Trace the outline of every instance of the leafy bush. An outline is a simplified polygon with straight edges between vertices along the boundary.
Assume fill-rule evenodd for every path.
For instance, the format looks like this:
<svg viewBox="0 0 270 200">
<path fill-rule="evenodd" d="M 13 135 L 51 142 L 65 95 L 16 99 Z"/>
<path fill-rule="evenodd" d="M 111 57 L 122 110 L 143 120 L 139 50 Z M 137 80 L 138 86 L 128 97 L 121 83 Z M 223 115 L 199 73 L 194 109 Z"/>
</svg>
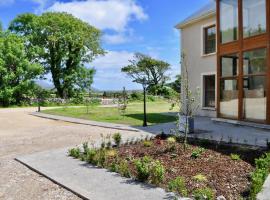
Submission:
<svg viewBox="0 0 270 200">
<path fill-rule="evenodd" d="M 150 176 L 151 166 L 152 159 L 150 157 L 146 156 L 141 159 L 135 160 L 134 164 L 135 164 L 136 169 L 137 173 L 137 179 L 140 181 L 144 181 L 148 180 L 149 176 Z"/>
<path fill-rule="evenodd" d="M 122 160 L 119 165 L 118 168 L 118 172 L 123 176 L 127 178 L 130 178 L 131 176 L 131 174 L 129 168 L 128 162 L 126 160 Z"/>
<path fill-rule="evenodd" d="M 89 149 L 87 152 L 86 157 L 86 161 L 94 165 L 98 164 L 97 163 L 96 157 L 97 151 L 93 149 Z"/>
<path fill-rule="evenodd" d="M 176 149 L 176 139 L 174 137 L 171 137 L 167 138 L 167 140 L 168 146 L 166 150 L 166 151 L 170 152 L 174 152 Z"/>
<path fill-rule="evenodd" d="M 230 156 L 232 160 L 237 161 L 241 160 L 240 155 L 236 154 L 231 154 Z"/>
<path fill-rule="evenodd" d="M 165 170 L 164 166 L 159 162 L 161 161 L 155 160 L 157 161 L 153 161 L 152 164 L 150 172 L 150 179 L 151 183 L 158 185 L 162 182 L 164 178 Z"/>
<path fill-rule="evenodd" d="M 96 165 L 103 168 L 105 167 L 106 157 L 106 151 L 105 149 L 101 149 L 97 152 L 96 157 L 96 161 L 94 161 L 98 164 Z"/>
<path fill-rule="evenodd" d="M 79 147 L 75 148 L 73 148 L 69 150 L 69 156 L 76 158 L 79 158 L 80 156 L 80 154 L 81 152 Z"/>
<path fill-rule="evenodd" d="M 201 156 L 201 154 L 206 150 L 203 148 L 197 148 L 192 152 L 191 157 L 196 159 L 197 158 Z"/>
<path fill-rule="evenodd" d="M 181 196 L 185 197 L 189 194 L 188 193 L 185 182 L 183 177 L 178 177 L 175 179 L 170 181 L 168 185 L 168 189 L 172 192 L 174 192 L 180 195 Z"/>
<path fill-rule="evenodd" d="M 150 141 L 144 141 L 143 143 L 144 147 L 150 147 L 154 144 Z"/>
<path fill-rule="evenodd" d="M 207 188 L 202 188 L 196 189 L 193 193 L 194 199 L 197 200 L 214 200 L 215 195 L 212 189 L 210 188 L 205 187 Z"/>
<path fill-rule="evenodd" d="M 89 149 L 88 142 L 84 142 L 83 145 L 83 153 L 86 155 Z"/>
<path fill-rule="evenodd" d="M 251 175 L 251 182 L 250 195 L 250 199 L 256 199 L 257 194 L 261 191 L 265 181 L 270 171 L 270 153 L 268 153 L 266 154 L 260 158 L 255 160 L 256 165 L 256 169 L 255 170 Z"/>
<path fill-rule="evenodd" d="M 109 169 L 111 172 L 118 172 L 119 170 L 119 166 L 117 162 L 115 161 L 113 161 L 110 166 Z"/>
<path fill-rule="evenodd" d="M 121 143 L 122 137 L 120 133 L 115 133 L 113 136 L 114 141 L 117 147 L 119 147 Z"/>
<path fill-rule="evenodd" d="M 207 181 L 207 177 L 201 174 L 198 174 L 194 176 L 193 179 L 199 182 L 206 182 Z"/>
<path fill-rule="evenodd" d="M 143 100 L 143 94 L 140 92 L 132 92 L 130 95 L 130 99 L 134 101 L 139 101 Z"/>
</svg>

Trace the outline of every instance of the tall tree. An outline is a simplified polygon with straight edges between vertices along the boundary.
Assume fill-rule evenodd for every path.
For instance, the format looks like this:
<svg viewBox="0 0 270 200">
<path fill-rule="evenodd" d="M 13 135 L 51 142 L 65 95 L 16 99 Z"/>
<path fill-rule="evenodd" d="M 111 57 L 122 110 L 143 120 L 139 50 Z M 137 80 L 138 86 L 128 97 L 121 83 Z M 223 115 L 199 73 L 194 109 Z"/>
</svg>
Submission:
<svg viewBox="0 0 270 200">
<path fill-rule="evenodd" d="M 179 74 L 180 75 L 176 75 L 175 78 L 176 78 L 175 81 L 174 80 L 173 82 L 166 84 L 178 93 L 182 92 L 181 91 L 181 75 Z"/>
<path fill-rule="evenodd" d="M 46 73 L 51 73 L 53 82 L 59 96 L 62 97 L 69 97 L 73 96 L 75 92 L 83 90 L 91 85 L 93 81 L 94 70 L 85 68 L 85 64 L 90 63 L 96 56 L 105 54 L 103 49 L 102 49 L 100 44 L 101 32 L 94 27 L 67 13 L 56 13 L 48 12 L 39 16 L 32 14 L 26 14 L 20 15 L 11 22 L 9 29 L 13 32 L 24 36 L 29 40 L 26 44 L 28 48 L 35 52 L 34 57 L 31 57 L 31 60 L 37 60 L 45 67 Z"/>
<path fill-rule="evenodd" d="M 8 106 L 11 104 L 20 104 L 24 100 L 29 97 L 33 96 L 33 89 L 35 85 L 33 80 L 39 75 L 43 73 L 43 67 L 38 63 L 34 62 L 30 62 L 28 59 L 26 47 L 24 45 L 25 43 L 24 38 L 18 36 L 7 32 L 5 32 L 0 35 L 0 104 L 3 106 Z"/>
<path fill-rule="evenodd" d="M 169 78 L 166 74 L 166 72 L 170 69 L 170 65 L 167 63 L 163 61 L 155 59 L 140 53 L 136 53 L 135 55 L 135 59 L 130 61 L 130 65 L 124 67 L 120 70 L 123 72 L 133 79 L 133 82 L 140 83 L 140 85 L 143 81 L 145 79 L 148 85 L 148 90 L 153 92 L 156 93 L 159 87 L 163 87 L 165 83 Z"/>
</svg>

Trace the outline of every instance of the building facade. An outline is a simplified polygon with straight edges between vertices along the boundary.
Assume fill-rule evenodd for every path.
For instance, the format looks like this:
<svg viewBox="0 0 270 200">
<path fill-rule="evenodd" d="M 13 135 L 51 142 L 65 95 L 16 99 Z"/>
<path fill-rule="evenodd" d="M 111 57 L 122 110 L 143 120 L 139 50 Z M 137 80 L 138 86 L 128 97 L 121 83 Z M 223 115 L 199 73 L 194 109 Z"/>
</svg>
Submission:
<svg viewBox="0 0 270 200">
<path fill-rule="evenodd" d="M 199 114 L 205 116 L 255 122 L 259 123 L 270 124 L 270 39 L 270 0 L 218 0 L 214 1 L 180 23 L 176 26 L 181 32 L 181 41 L 182 49 L 186 54 L 189 70 L 190 84 L 193 91 L 198 87 L 201 89 L 201 108 Z"/>
</svg>

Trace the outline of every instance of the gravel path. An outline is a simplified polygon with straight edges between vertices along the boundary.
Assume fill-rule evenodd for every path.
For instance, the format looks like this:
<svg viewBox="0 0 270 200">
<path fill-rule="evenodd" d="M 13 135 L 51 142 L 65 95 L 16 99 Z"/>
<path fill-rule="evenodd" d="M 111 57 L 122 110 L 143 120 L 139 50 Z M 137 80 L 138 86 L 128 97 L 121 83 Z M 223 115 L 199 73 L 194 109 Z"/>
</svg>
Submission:
<svg viewBox="0 0 270 200">
<path fill-rule="evenodd" d="M 95 140 L 100 138 L 100 134 L 112 134 L 117 131 L 106 128 L 94 127 L 86 125 L 81 125 L 39 118 L 28 114 L 36 110 L 35 108 L 18 108 L 14 109 L 0 109 L 0 199 L 11 200 L 27 200 L 33 199 L 37 200 L 41 199 L 52 200 L 76 200 L 80 198 L 43 177 L 30 170 L 21 164 L 14 160 L 15 157 L 32 153 L 53 149 L 63 148 L 80 144 L 85 141 Z M 139 134 L 138 132 L 118 131 L 123 135 L 135 136 Z"/>
</svg>

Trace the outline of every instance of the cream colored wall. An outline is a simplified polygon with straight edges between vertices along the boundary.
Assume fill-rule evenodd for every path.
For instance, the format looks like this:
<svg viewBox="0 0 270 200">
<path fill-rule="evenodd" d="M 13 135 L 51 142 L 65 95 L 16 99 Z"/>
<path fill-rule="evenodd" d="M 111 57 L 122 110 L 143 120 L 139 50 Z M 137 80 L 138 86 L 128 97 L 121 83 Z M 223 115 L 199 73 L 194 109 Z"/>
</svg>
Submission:
<svg viewBox="0 0 270 200">
<path fill-rule="evenodd" d="M 210 25 L 215 24 L 215 16 L 213 16 L 195 23 L 191 25 L 185 27 L 181 29 L 181 41 L 182 49 L 186 55 L 189 70 L 190 87 L 191 85 L 192 90 L 196 90 L 196 88 L 200 88 L 200 93 L 201 97 L 200 102 L 202 105 L 203 101 L 203 86 L 202 88 L 203 81 L 202 79 L 203 75 L 216 74 L 216 54 L 208 55 L 207 56 L 203 55 L 203 28 Z M 216 117 L 216 113 L 215 109 L 207 109 L 201 107 L 198 114 L 202 116 Z"/>
</svg>

